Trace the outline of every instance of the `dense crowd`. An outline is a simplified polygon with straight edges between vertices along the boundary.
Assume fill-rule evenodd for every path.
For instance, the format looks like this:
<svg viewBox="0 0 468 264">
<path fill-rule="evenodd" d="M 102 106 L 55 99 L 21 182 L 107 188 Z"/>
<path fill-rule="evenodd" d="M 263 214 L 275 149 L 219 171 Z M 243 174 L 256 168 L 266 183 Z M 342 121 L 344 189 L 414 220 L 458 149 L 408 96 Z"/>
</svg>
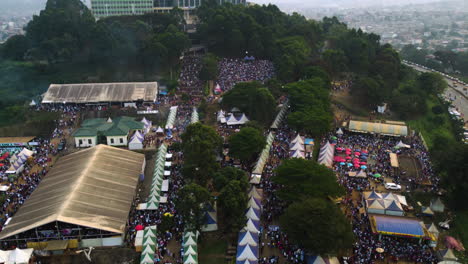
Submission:
<svg viewBox="0 0 468 264">
<path fill-rule="evenodd" d="M 371 186 L 369 178 L 355 178 L 346 176 L 351 171 L 355 171 L 355 168 L 341 165 L 336 162 L 334 169 L 338 176 L 338 182 L 346 188 L 347 195 L 342 204 L 346 207 L 347 216 L 351 218 L 353 225 L 353 231 L 357 240 L 353 248 L 353 254 L 348 261 L 351 263 L 374 263 L 379 260 L 383 260 L 386 258 L 396 261 L 403 259 L 418 263 L 432 263 L 437 260 L 426 244 L 419 244 L 415 241 L 395 237 L 383 236 L 379 239 L 372 233 L 368 216 L 359 212 L 363 205 L 359 202 L 352 199 L 352 195 L 355 191 L 360 192 L 374 188 L 378 185 L 383 183 L 383 180 L 375 179 L 373 188 Z M 350 134 L 346 134 L 337 138 L 336 143 L 337 148 L 349 148 L 355 150 L 366 150 L 369 155 L 366 172 L 369 176 L 378 173 L 384 175 L 393 179 L 393 181 L 399 183 L 404 182 L 409 183 L 407 188 L 419 186 L 414 183 L 421 183 L 425 178 L 429 177 L 433 182 L 438 183 L 432 171 L 427 152 L 417 137 L 406 139 L 412 148 L 395 148 L 399 141 L 399 139 L 388 137 L 377 137 L 372 135 Z M 389 152 L 394 152 L 400 155 L 410 155 L 418 158 L 423 168 L 423 175 L 408 175 L 403 171 L 391 169 Z M 382 248 L 384 253 L 377 253 L 376 248 Z M 433 186 L 435 191 L 438 186 Z"/>
<path fill-rule="evenodd" d="M 202 59 L 201 55 L 188 55 L 190 56 L 185 56 L 181 62 L 181 70 L 179 78 L 179 90 L 187 94 L 192 95 L 201 95 L 203 92 L 203 82 L 199 78 L 199 74 L 202 68 Z"/>
<path fill-rule="evenodd" d="M 176 124 L 172 130 L 173 132 L 173 138 L 157 138 L 158 145 L 165 143 L 169 144 L 168 153 L 173 153 L 170 177 L 169 191 L 164 195 L 167 196 L 167 203 L 159 203 L 159 210 L 136 210 L 137 204 L 145 202 L 146 197 L 137 197 L 133 204 L 129 219 L 129 224 L 126 239 L 127 245 L 131 246 L 134 241 L 137 232 L 136 228 L 139 224 L 144 227 L 155 225 L 159 227 L 163 221 L 164 215 L 170 215 L 174 221 L 174 225 L 168 230 L 158 230 L 157 240 L 158 246 L 156 261 L 158 263 L 166 263 L 168 258 L 172 258 L 175 263 L 182 263 L 183 260 L 179 252 L 170 252 L 168 245 L 172 238 L 181 241 L 184 228 L 184 222 L 180 215 L 177 214 L 175 203 L 177 197 L 177 193 L 184 184 L 184 179 L 181 173 L 183 154 L 182 152 L 176 152 L 171 149 L 171 144 L 177 143 L 181 143 L 180 135 L 188 125 L 190 121 L 190 115 L 193 109 L 190 103 L 186 105 L 178 107 Z M 141 194 L 141 188 L 138 193 Z"/>
<path fill-rule="evenodd" d="M 258 81 L 263 83 L 272 78 L 274 74 L 274 66 L 271 61 L 263 60 L 244 61 L 243 59 L 227 59 L 225 58 L 220 61 L 218 66 L 219 74 L 217 82 L 220 86 L 223 91 L 227 91 L 233 88 L 236 84 L 241 82 Z"/>
<path fill-rule="evenodd" d="M 34 153 L 32 161 L 25 162 L 23 170 L 17 174 L 13 181 L 7 182 L 11 179 L 5 177 L 5 169 L 0 172 L 4 182 L 11 187 L 5 192 L 5 199 L 0 212 L 0 232 L 8 218 L 13 217 L 15 213 L 37 187 L 42 179 L 47 173 L 53 156 L 57 156 L 57 146 L 51 143 L 51 139 L 62 137 L 65 132 L 69 133 L 76 119 L 76 108 L 65 106 L 51 108 L 40 107 L 41 110 L 58 111 L 61 113 L 60 119 L 55 121 L 56 127 L 49 140 L 39 138 L 35 140 L 38 144 L 34 146 L 29 147 Z M 25 243 L 16 244 L 16 242 L 2 242 L 2 248 L 11 248 L 16 246 L 25 247 Z M 8 166 L 3 167 L 7 168 Z"/>
</svg>

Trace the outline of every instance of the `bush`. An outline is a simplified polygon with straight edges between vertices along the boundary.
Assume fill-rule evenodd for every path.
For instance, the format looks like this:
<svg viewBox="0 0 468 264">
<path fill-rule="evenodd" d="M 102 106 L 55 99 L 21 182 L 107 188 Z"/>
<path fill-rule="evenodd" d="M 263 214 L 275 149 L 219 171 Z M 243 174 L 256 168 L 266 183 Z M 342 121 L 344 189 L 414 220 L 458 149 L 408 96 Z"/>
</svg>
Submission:
<svg viewBox="0 0 468 264">
<path fill-rule="evenodd" d="M 437 115 L 438 115 L 442 114 L 444 110 L 441 105 L 437 105 L 432 107 L 432 112 Z"/>
</svg>

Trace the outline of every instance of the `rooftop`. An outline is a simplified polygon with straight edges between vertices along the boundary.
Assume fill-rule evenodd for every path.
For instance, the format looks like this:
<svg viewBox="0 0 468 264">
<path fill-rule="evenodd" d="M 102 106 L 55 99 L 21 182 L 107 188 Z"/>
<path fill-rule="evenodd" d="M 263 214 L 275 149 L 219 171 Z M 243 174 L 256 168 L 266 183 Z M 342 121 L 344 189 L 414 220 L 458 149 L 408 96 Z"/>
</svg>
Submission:
<svg viewBox="0 0 468 264">
<path fill-rule="evenodd" d="M 144 162 L 144 155 L 130 151 L 103 145 L 99 145 L 92 148 L 80 151 L 60 158 L 56 164 L 32 194 L 20 208 L 0 234 L 0 239 L 4 239 L 12 236 L 56 221 L 94 228 L 117 233 L 123 233 L 134 196 L 135 191 Z"/>
<path fill-rule="evenodd" d="M 137 121 L 133 118 L 124 116 L 125 117 L 117 117 L 113 119 L 100 118 L 90 119 L 85 120 L 80 128 L 73 133 L 73 137 L 91 137 L 96 136 L 100 133 L 106 136 L 123 136 L 128 135 L 130 130 L 139 130 L 143 129 L 144 125 L 142 122 Z"/>
<path fill-rule="evenodd" d="M 89 103 L 112 102 L 134 102 L 140 100 L 148 102 L 151 101 L 155 101 L 158 93 L 158 82 L 142 82 L 140 83 L 93 83 L 71 84 L 51 84 L 42 101 L 42 103 Z"/>
</svg>

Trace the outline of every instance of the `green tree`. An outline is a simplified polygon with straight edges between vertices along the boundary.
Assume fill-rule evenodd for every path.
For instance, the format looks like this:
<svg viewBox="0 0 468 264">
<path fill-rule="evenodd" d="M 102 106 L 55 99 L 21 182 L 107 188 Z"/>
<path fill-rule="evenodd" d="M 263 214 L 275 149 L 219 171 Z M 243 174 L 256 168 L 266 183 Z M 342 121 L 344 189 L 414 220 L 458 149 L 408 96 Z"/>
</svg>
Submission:
<svg viewBox="0 0 468 264">
<path fill-rule="evenodd" d="M 430 94 L 436 95 L 441 94 L 442 94 L 447 87 L 447 83 L 441 75 L 437 73 L 433 73 L 431 72 L 429 73 L 422 73 L 418 78 L 418 82 L 421 89 L 424 90 Z"/>
<path fill-rule="evenodd" d="M 287 120 L 289 125 L 297 131 L 301 131 L 314 136 L 320 136 L 324 134 L 330 130 L 333 119 L 332 113 L 328 110 L 317 106 L 311 106 L 304 109 L 289 114 Z"/>
<path fill-rule="evenodd" d="M 299 245 L 315 255 L 333 255 L 351 248 L 354 241 L 351 225 L 337 206 L 325 199 L 310 198 L 305 200 L 298 201 L 289 206 L 280 218 L 280 224 L 283 229 L 288 235 L 289 239 L 294 243 Z"/>
<path fill-rule="evenodd" d="M 326 50 L 322 55 L 328 71 L 331 75 L 335 76 L 340 73 L 347 71 L 347 59 L 343 51 L 341 50 Z"/>
<path fill-rule="evenodd" d="M 276 183 L 283 186 L 278 192 L 279 197 L 283 200 L 289 202 L 300 201 L 309 197 L 318 198 L 337 197 L 344 194 L 344 189 L 337 182 L 336 177 L 333 171 L 313 161 L 293 158 L 293 159 L 286 160 L 276 169 L 276 175 L 271 179 Z"/>
<path fill-rule="evenodd" d="M 236 107 L 246 114 L 251 120 L 255 120 L 264 125 L 266 125 L 270 123 L 275 113 L 276 105 L 274 98 L 268 89 L 263 87 L 259 82 L 250 82 L 248 83 L 239 83 L 232 89 L 223 95 L 222 106 L 225 109 L 229 109 Z"/>
<path fill-rule="evenodd" d="M 220 210 L 222 218 L 224 222 L 225 231 L 230 232 L 238 232 L 245 224 L 246 220 L 245 211 L 247 207 L 247 202 L 248 200 L 244 184 L 239 181 L 232 180 L 221 190 L 218 201 L 219 201 Z"/>
<path fill-rule="evenodd" d="M 205 221 L 205 215 L 208 210 L 207 204 L 211 202 L 211 196 L 207 189 L 201 186 L 194 183 L 186 185 L 178 191 L 176 198 L 176 207 L 179 213 L 184 220 L 185 224 L 185 228 L 191 230 L 199 230 L 204 225 Z"/>
<path fill-rule="evenodd" d="M 322 79 L 317 77 L 315 78 L 288 84 L 285 89 L 289 94 L 292 113 L 288 115 L 288 124 L 293 128 L 298 131 L 306 132 L 315 136 L 319 136 L 329 131 L 333 116 L 330 110 L 329 83 L 327 83 Z"/>
<path fill-rule="evenodd" d="M 242 189 L 246 190 L 248 188 L 249 184 L 248 180 L 249 180 L 248 174 L 244 171 L 236 168 L 234 167 L 225 167 L 215 173 L 213 177 L 213 182 L 214 186 L 217 191 L 221 191 L 230 181 L 237 181 L 242 185 Z"/>
<path fill-rule="evenodd" d="M 265 146 L 266 142 L 265 138 L 259 130 L 251 127 L 245 127 L 247 128 L 242 128 L 239 132 L 234 134 L 229 137 L 229 152 L 230 156 L 239 159 L 243 162 L 252 162 Z"/>
<path fill-rule="evenodd" d="M 303 36 L 296 36 L 294 37 L 289 37 L 279 40 L 277 44 L 278 46 L 278 52 L 283 55 L 276 62 L 278 74 L 279 79 L 287 81 L 293 80 L 297 77 L 306 63 L 311 53 L 311 50 Z"/>
<path fill-rule="evenodd" d="M 2 52 L 1 53 L 2 57 L 7 59 L 16 60 L 20 61 L 23 60 L 25 55 L 27 51 L 30 47 L 30 44 L 29 39 L 22 35 L 16 35 L 11 37 L 0 47 Z"/>
<path fill-rule="evenodd" d="M 184 162 L 182 172 L 185 177 L 203 186 L 205 186 L 219 167 L 219 165 L 216 161 L 216 158 L 221 146 L 221 138 L 213 128 L 208 126 L 202 125 L 200 122 L 187 127 L 185 132 L 181 135 L 182 141 L 182 147 L 184 155 Z"/>
</svg>

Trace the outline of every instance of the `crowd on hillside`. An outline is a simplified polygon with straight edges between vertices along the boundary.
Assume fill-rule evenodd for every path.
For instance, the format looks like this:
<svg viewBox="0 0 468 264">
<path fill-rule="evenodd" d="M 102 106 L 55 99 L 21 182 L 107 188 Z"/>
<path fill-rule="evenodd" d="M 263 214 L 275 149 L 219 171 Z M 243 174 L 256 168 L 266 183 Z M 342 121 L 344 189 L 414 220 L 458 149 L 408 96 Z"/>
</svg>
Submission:
<svg viewBox="0 0 468 264">
<path fill-rule="evenodd" d="M 274 76 L 274 66 L 271 61 L 263 60 L 244 61 L 243 59 L 228 59 L 224 58 L 218 63 L 219 74 L 217 82 L 223 91 L 227 91 L 233 88 L 236 84 L 241 82 L 258 81 L 263 83 L 270 79 Z"/>
<path fill-rule="evenodd" d="M 179 79 L 179 90 L 187 94 L 192 95 L 198 95 L 202 94 L 203 90 L 203 82 L 199 78 L 199 74 L 202 68 L 202 55 L 188 55 L 190 56 L 185 56 L 181 62 L 181 69 Z"/>
</svg>

